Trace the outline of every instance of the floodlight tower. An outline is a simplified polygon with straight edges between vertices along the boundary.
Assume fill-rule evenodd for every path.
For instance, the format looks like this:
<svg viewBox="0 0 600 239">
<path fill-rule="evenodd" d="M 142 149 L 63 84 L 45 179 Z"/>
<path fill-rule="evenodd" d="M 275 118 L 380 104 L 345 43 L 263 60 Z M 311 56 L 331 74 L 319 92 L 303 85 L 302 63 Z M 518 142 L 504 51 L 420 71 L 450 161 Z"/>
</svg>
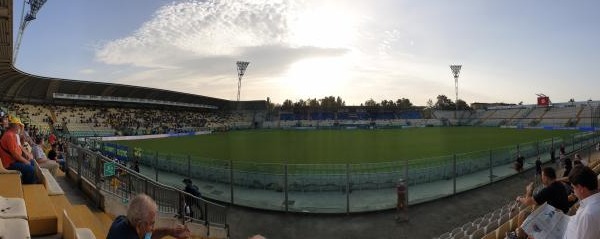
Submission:
<svg viewBox="0 0 600 239">
<path fill-rule="evenodd" d="M 21 16 L 20 24 L 14 51 L 13 60 L 13 64 L 15 64 L 18 54 L 22 39 L 25 29 L 30 22 L 36 19 L 37 12 L 38 12 L 47 0 L 31 0 L 27 1 L 24 1 Z M 30 4 L 30 9 L 26 15 L 24 13 L 26 4 Z"/>
<path fill-rule="evenodd" d="M 587 104 L 590 109 L 590 127 L 591 127 L 594 132 L 595 130 L 594 123 L 594 119 L 593 115 L 594 116 L 593 112 L 592 99 L 589 99 L 587 102 Z"/>
<path fill-rule="evenodd" d="M 241 61 L 237 61 L 238 77 L 238 82 L 237 101 L 239 106 L 240 97 L 241 83 L 241 81 L 247 67 L 249 64 L 249 62 Z"/>
<path fill-rule="evenodd" d="M 458 81 L 459 75 L 462 65 L 450 65 L 455 81 L 455 93 L 456 97 L 455 104 L 455 110 L 454 117 L 457 121 L 458 120 L 457 116 L 458 106 Z"/>
</svg>

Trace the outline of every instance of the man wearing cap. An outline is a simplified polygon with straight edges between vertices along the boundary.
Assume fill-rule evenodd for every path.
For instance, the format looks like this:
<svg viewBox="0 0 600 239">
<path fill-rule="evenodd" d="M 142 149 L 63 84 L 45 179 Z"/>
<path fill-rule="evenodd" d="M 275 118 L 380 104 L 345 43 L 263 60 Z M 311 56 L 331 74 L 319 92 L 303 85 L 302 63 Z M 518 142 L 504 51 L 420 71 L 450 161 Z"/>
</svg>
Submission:
<svg viewBox="0 0 600 239">
<path fill-rule="evenodd" d="M 19 144 L 18 134 L 22 124 L 18 118 L 10 116 L 8 130 L 4 133 L 0 139 L 0 158 L 2 158 L 3 166 L 7 169 L 20 171 L 22 175 L 22 180 L 24 184 L 32 184 L 36 182 L 33 163 L 33 158 L 25 158 L 21 147 Z"/>
</svg>

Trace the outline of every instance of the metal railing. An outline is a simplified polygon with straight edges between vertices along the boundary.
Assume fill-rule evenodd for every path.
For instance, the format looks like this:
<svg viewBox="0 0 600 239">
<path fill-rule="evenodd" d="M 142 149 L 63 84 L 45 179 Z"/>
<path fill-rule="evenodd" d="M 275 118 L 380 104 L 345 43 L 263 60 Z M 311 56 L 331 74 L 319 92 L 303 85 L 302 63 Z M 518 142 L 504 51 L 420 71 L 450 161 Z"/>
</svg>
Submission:
<svg viewBox="0 0 600 239">
<path fill-rule="evenodd" d="M 174 187 L 162 184 L 130 169 L 106 157 L 101 154 L 82 147 L 76 144 L 68 144 L 66 154 L 67 173 L 74 173 L 80 185 L 85 182 L 91 185 L 95 190 L 96 195 L 89 195 L 95 200 L 100 201 L 102 197 L 100 194 L 107 194 L 120 199 L 125 204 L 136 195 L 140 193 L 145 193 L 154 199 L 157 203 L 159 212 L 169 214 L 173 214 L 179 218 L 181 218 L 183 223 L 190 221 L 204 225 L 208 228 L 213 227 L 219 227 L 228 230 L 227 217 L 227 207 L 209 201 L 205 199 L 196 197 Z M 210 229 L 205 231 L 209 233 Z"/>
<path fill-rule="evenodd" d="M 395 185 L 398 179 L 402 178 L 406 180 L 409 186 L 409 204 L 424 202 L 470 190 L 518 174 L 512 167 L 518 153 L 526 158 L 525 169 L 533 168 L 537 156 L 544 162 L 550 161 L 550 152 L 552 147 L 557 153 L 560 145 L 564 145 L 567 153 L 591 149 L 591 146 L 600 141 L 600 135 L 596 132 L 584 132 L 578 134 L 481 151 L 423 159 L 405 159 L 392 162 L 353 164 L 299 164 L 239 162 L 215 159 L 197 158 L 186 155 L 161 154 L 157 152 L 144 152 L 137 158 L 142 166 L 141 173 L 165 184 L 180 185 L 183 178 L 190 178 L 201 184 L 203 196 L 219 201 L 238 205 L 271 210 L 326 213 L 344 213 L 380 210 L 393 208 L 395 204 Z M 127 152 L 130 158 L 134 152 Z M 97 149 L 105 149 L 102 145 Z"/>
</svg>

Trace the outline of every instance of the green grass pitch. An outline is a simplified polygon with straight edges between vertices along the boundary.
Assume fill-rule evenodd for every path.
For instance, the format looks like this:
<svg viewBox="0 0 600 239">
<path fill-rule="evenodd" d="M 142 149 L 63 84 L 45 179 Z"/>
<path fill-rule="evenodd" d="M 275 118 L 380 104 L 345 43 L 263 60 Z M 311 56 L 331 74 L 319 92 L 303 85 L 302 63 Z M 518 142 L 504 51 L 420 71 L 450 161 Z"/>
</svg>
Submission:
<svg viewBox="0 0 600 239">
<path fill-rule="evenodd" d="M 194 157 L 228 160 L 243 162 L 280 163 L 284 162 L 305 164 L 318 163 L 365 163 L 397 161 L 408 158 L 416 159 L 470 152 L 497 148 L 556 137 L 562 137 L 576 133 L 577 131 L 563 130 L 513 129 L 465 127 L 447 128 L 443 127 L 429 128 L 354 130 L 257 130 L 235 131 L 205 135 L 129 141 L 118 141 L 117 143 L 133 147 L 141 147 L 147 152 L 153 152 L 157 151 L 162 154 L 190 155 Z"/>
</svg>

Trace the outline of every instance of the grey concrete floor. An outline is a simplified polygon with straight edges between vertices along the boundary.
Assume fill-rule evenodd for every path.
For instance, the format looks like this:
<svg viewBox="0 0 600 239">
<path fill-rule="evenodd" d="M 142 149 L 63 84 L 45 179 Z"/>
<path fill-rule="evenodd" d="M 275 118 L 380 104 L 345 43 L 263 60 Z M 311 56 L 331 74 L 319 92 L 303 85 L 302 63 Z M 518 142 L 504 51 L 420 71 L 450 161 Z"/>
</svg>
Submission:
<svg viewBox="0 0 600 239">
<path fill-rule="evenodd" d="M 231 206 L 228 215 L 231 237 L 235 239 L 243 239 L 255 234 L 260 234 L 268 238 L 345 238 L 416 238 L 433 238 L 464 224 L 500 207 L 524 192 L 525 185 L 535 177 L 532 170 L 493 184 L 445 198 L 412 206 L 408 210 L 409 222 L 397 223 L 395 219 L 396 214 L 394 210 L 355 214 L 327 215 L 303 214 L 275 212 Z"/>
</svg>

